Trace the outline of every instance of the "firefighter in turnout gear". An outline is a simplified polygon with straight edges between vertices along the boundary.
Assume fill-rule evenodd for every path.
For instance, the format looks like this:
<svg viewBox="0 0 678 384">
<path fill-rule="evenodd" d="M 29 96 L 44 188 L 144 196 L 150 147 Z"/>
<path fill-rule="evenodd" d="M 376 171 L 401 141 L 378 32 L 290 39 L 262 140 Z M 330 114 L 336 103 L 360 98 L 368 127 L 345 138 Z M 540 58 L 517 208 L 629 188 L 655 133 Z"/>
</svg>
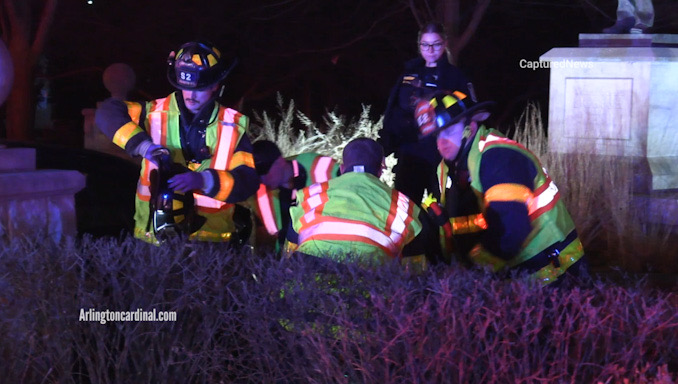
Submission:
<svg viewBox="0 0 678 384">
<path fill-rule="evenodd" d="M 561 280 L 566 275 L 575 275 L 585 270 L 584 251 L 571 218 L 560 196 L 558 189 L 534 154 L 520 144 L 507 138 L 499 132 L 477 124 L 488 118 L 491 102 L 476 103 L 463 92 L 439 92 L 429 101 L 423 101 L 417 106 L 416 115 L 421 137 L 435 136 L 438 150 L 443 158 L 438 168 L 438 185 L 433 188 L 437 193 L 435 198 L 429 198 L 425 205 L 441 226 L 441 232 L 446 240 L 474 233 L 476 243 L 463 249 L 462 257 L 474 264 L 489 266 L 495 271 L 525 271 L 545 285 Z M 477 198 L 471 203 L 466 192 L 455 189 L 468 187 Z M 464 217 L 459 215 L 460 198 L 466 210 Z M 450 246 L 450 241 L 443 241 L 443 246 Z"/>
<path fill-rule="evenodd" d="M 424 236 L 430 232 L 426 223 L 420 219 L 427 218 L 425 213 L 404 194 L 389 187 L 379 180 L 383 164 L 383 149 L 375 140 L 361 137 L 348 143 L 343 152 L 342 175 L 328 181 L 311 185 L 298 192 L 297 205 L 290 208 L 292 227 L 287 236 L 291 249 L 308 255 L 340 262 L 353 257 L 367 265 L 379 264 L 389 260 L 400 259 L 404 264 L 413 265 L 418 269 L 423 269 L 426 263 L 424 246 L 428 240 Z"/>
<path fill-rule="evenodd" d="M 254 166 L 251 144 L 246 134 L 249 119 L 239 112 L 221 105 L 216 100 L 220 84 L 236 62 L 228 64 L 218 49 L 208 42 L 197 41 L 183 44 L 177 52 L 171 52 L 167 62 L 167 80 L 178 90 L 166 97 L 143 103 L 129 102 L 111 98 L 101 103 L 96 112 L 95 121 L 103 133 L 132 156 L 142 156 L 141 172 L 136 191 L 135 237 L 157 244 L 159 235 L 168 228 L 186 233 L 191 240 L 240 243 L 247 239 L 251 230 L 250 215 L 235 203 L 243 201 L 255 193 L 259 182 Z M 192 199 L 171 199 L 177 194 L 192 195 Z M 174 167 L 167 167 L 160 161 L 164 158 L 170 160 Z M 174 168 L 173 173 L 158 172 L 163 169 Z M 192 204 L 195 214 L 188 214 Z M 192 218 L 193 223 L 181 223 Z"/>
<path fill-rule="evenodd" d="M 260 140 L 253 143 L 253 154 L 255 167 L 261 179 L 261 183 L 257 192 L 254 204 L 255 212 L 269 236 L 277 236 L 276 251 L 279 251 L 284 243 L 287 230 L 290 224 L 289 208 L 295 204 L 297 191 L 312 184 L 323 182 L 340 175 L 340 166 L 333 158 L 315 153 L 303 153 L 292 157 L 284 158 L 279 148 L 274 142 L 267 140 Z"/>
</svg>

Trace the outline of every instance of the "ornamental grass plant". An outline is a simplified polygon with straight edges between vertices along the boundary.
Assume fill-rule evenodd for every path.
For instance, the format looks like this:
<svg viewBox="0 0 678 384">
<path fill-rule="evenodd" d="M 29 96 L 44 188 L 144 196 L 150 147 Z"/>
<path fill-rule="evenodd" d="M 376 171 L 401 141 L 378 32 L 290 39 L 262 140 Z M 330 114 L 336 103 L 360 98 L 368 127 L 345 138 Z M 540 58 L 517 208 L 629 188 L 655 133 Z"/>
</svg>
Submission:
<svg viewBox="0 0 678 384">
<path fill-rule="evenodd" d="M 651 218 L 652 212 L 648 210 L 643 199 L 644 195 L 634 192 L 634 185 L 641 176 L 637 163 L 628 158 L 595 155 L 594 149 L 583 146 L 575 153 L 565 154 L 550 150 L 548 141 L 538 105 L 529 103 L 512 130 L 512 136 L 538 156 L 559 189 L 561 196 L 569 210 L 593 266 L 599 269 L 619 268 L 629 272 L 652 272 L 673 275 L 678 274 L 678 251 L 674 245 L 678 240 L 678 227 Z"/>
</svg>

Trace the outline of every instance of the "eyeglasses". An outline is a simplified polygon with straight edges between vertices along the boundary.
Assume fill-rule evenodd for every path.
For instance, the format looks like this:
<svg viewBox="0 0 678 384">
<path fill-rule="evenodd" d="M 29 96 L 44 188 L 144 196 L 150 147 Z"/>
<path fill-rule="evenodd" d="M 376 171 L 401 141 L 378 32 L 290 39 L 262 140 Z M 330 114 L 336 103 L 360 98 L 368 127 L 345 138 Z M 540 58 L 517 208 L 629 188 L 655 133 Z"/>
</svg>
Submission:
<svg viewBox="0 0 678 384">
<path fill-rule="evenodd" d="M 422 50 L 428 50 L 431 48 L 436 51 L 440 50 L 443 46 L 444 45 L 443 42 L 436 42 L 431 44 L 424 42 L 420 42 L 419 45 Z"/>
</svg>

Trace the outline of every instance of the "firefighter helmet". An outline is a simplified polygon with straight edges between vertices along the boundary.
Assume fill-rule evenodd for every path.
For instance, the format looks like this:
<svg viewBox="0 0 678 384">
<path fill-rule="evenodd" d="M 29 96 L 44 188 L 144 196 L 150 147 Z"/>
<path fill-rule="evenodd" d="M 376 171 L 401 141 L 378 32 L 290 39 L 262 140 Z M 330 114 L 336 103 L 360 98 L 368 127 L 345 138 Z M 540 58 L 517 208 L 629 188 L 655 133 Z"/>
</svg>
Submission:
<svg viewBox="0 0 678 384">
<path fill-rule="evenodd" d="M 464 118 L 471 119 L 477 121 L 482 121 L 488 118 L 490 114 L 489 109 L 495 104 L 492 101 L 476 102 L 465 94 L 459 91 L 452 92 L 438 92 L 428 101 L 422 101 L 418 103 L 415 109 L 415 118 L 419 127 L 420 132 L 419 137 L 422 138 L 439 132 Z"/>
<path fill-rule="evenodd" d="M 168 57 L 167 76 L 169 82 L 175 87 L 182 90 L 202 90 L 211 86 L 219 82 L 225 78 L 236 63 L 235 59 L 229 66 L 219 50 L 210 43 L 197 41 L 198 42 L 189 42 L 181 46 L 177 53 L 172 51 Z"/>
</svg>

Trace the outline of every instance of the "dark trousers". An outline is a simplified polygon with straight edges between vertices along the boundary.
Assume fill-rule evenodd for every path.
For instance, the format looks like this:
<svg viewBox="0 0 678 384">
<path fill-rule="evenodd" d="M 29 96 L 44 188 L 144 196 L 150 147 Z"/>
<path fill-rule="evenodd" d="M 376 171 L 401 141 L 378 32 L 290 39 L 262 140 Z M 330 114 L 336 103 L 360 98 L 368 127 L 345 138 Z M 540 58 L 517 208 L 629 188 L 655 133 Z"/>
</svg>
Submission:
<svg viewBox="0 0 678 384">
<path fill-rule="evenodd" d="M 429 194 L 432 192 L 431 188 L 435 185 L 437 164 L 433 165 L 423 159 L 407 155 L 398 156 L 398 162 L 394 170 L 395 176 L 395 181 L 394 183 L 395 189 L 405 194 L 417 204 L 421 203 L 423 195 L 424 189 L 428 189 Z"/>
</svg>

